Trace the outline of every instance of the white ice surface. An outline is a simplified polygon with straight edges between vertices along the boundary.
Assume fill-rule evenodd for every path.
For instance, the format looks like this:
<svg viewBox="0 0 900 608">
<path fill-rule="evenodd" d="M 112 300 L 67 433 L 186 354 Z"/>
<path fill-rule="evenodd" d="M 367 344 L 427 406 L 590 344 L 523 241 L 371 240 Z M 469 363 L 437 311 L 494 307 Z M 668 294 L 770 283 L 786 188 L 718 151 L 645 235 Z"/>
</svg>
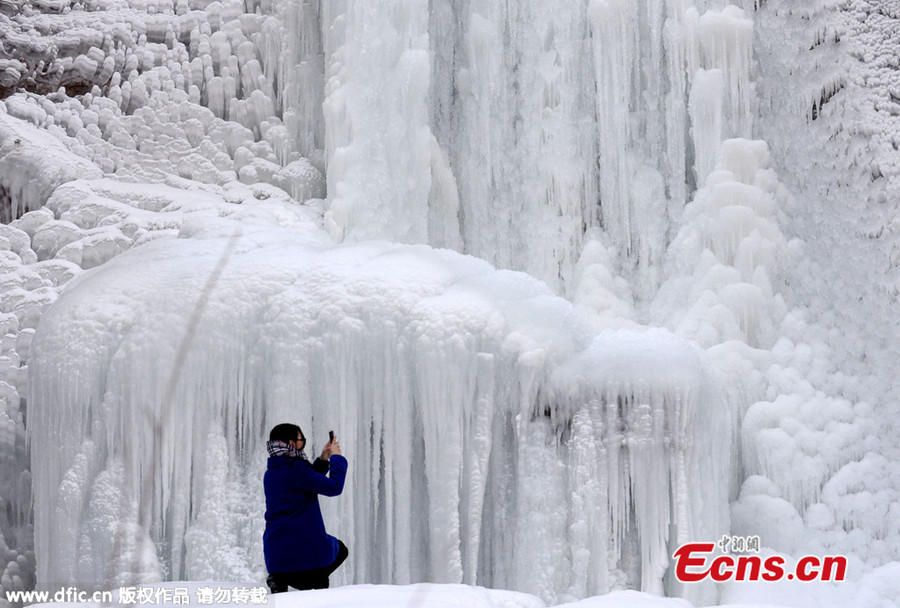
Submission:
<svg viewBox="0 0 900 608">
<path fill-rule="evenodd" d="M 760 586 L 760 596 L 796 605 L 890 604 L 897 599 L 895 560 L 900 559 L 896 359 L 898 237 L 896 203 L 898 189 L 896 14 L 889 3 L 859 0 L 737 2 L 741 8 L 703 0 L 521 2 L 502 6 L 485 2 L 411 4 L 397 11 L 394 4 L 242 1 L 91 0 L 59 13 L 65 2 L 13 2 L 14 18 L 0 5 L 0 26 L 15 58 L 0 58 L 0 84 L 68 85 L 70 94 L 17 91 L 1 102 L 0 192 L 17 214 L 47 202 L 0 233 L 0 484 L 0 556 L 4 589 L 31 585 L 31 483 L 24 427 L 34 327 L 68 279 L 151 241 L 200 234 L 225 216 L 300 229 L 305 239 L 331 246 L 317 228 L 307 230 L 334 202 L 319 200 L 327 173 L 349 187 L 355 216 L 345 220 L 357 235 L 419 240 L 426 225 L 429 243 L 470 252 L 500 266 L 525 269 L 571 299 L 595 331 L 661 325 L 703 346 L 734 417 L 731 488 L 734 531 L 758 531 L 770 547 L 852 555 L 854 582 L 835 588 Z M 244 567 L 234 522 L 207 505 L 189 542 L 199 572 Z M 603 577 L 582 551 L 571 557 L 578 582 L 568 592 L 582 596 Z M 379 144 L 396 145 L 398 132 L 412 134 L 416 157 L 380 153 Z M 117 484 L 114 466 L 97 484 L 95 528 L 105 525 L 100 496 Z M 575 468 L 573 505 L 591 493 L 589 467 Z M 239 510 L 241 490 L 225 482 L 219 500 L 225 511 Z M 534 587 L 560 586 L 563 575 L 535 566 Z M 214 536 L 235 544 L 214 557 L 195 551 Z M 472 573 L 474 540 L 460 548 L 461 570 Z M 228 452 L 228 442 L 209 440 L 209 462 Z M 346 147 L 326 144 L 326 132 L 349 135 Z M 563 536 L 561 521 L 545 516 L 538 523 Z M 553 462 L 550 451 L 524 456 L 531 464 Z M 758 594 L 737 586 L 727 592 L 729 601 Z M 728 137 L 753 135 L 769 142 L 730 143 Z M 326 94 L 348 103 L 321 111 Z M 221 467 L 209 473 L 210 484 L 229 478 Z M 59 183 L 98 174 L 117 179 Z M 479 505 L 469 501 L 465 517 L 478 518 Z M 217 205 L 222 200 L 247 205 L 243 211 Z M 550 510 L 547 502 L 530 501 L 528 509 Z M 613 584 L 636 584 L 610 571 Z M 598 430 L 580 423 L 579 438 Z M 377 92 L 367 106 L 359 90 Z"/>
<path fill-rule="evenodd" d="M 205 196 L 183 197 L 154 215 L 180 226 L 177 237 L 152 238 L 69 282 L 58 304 L 44 316 L 31 349 L 30 437 L 61 437 L 59 457 L 35 459 L 36 549 L 39 580 L 152 580 L 175 577 L 258 577 L 261 568 L 262 436 L 276 422 L 292 420 L 305 425 L 313 443 L 330 427 L 342 436 L 353 465 L 347 496 L 328 505 L 335 531 L 355 549 L 342 580 L 475 582 L 530 591 L 545 598 L 581 597 L 626 584 L 661 593 L 669 554 L 679 543 L 698 535 L 712 539 L 728 530 L 727 492 L 730 412 L 701 352 L 665 330 L 620 330 L 594 338 L 586 320 L 569 303 L 526 274 L 495 269 L 483 261 L 446 250 L 381 242 L 335 245 L 296 206 L 267 203 L 233 205 Z M 107 204 L 103 211 L 119 228 L 139 219 L 153 229 L 146 214 Z M 65 214 L 85 221 L 98 208 L 96 193 L 66 207 Z"/>
<path fill-rule="evenodd" d="M 268 595 L 266 605 L 275 608 L 346 608 L 360 606 L 368 608 L 692 608 L 693 604 L 681 599 L 666 598 L 634 591 L 619 591 L 574 602 L 561 604 L 545 604 L 540 598 L 520 592 L 462 585 L 421 583 L 412 585 L 354 585 L 314 591 L 293 591 L 276 595 Z M 163 590 L 173 593 L 176 588 L 186 590 L 189 599 L 188 608 L 198 608 L 207 604 L 198 602 L 198 589 L 244 590 L 252 586 L 212 581 L 202 582 L 191 581 L 162 583 L 145 587 L 154 591 Z M 95 608 L 98 603 L 55 602 L 31 605 L 43 608 L 53 606 Z M 753 603 L 724 604 L 728 608 L 769 608 L 780 604 Z M 225 602 L 216 605 L 234 606 L 252 604 Z M 118 590 L 113 590 L 114 600 L 119 598 Z M 124 605 L 113 602 L 113 606 Z"/>
</svg>

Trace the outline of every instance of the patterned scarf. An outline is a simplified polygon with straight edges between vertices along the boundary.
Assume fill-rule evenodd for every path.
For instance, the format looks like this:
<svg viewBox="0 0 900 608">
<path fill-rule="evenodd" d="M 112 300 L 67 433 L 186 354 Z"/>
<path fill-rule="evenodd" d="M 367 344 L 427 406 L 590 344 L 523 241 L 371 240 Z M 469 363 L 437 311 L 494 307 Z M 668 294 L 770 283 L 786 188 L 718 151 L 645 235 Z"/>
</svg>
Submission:
<svg viewBox="0 0 900 608">
<path fill-rule="evenodd" d="M 276 440 L 276 441 L 267 441 L 267 448 L 269 456 L 285 456 L 293 458 L 301 458 L 304 460 L 309 461 L 303 449 L 298 450 L 290 444 L 288 443 Z"/>
</svg>

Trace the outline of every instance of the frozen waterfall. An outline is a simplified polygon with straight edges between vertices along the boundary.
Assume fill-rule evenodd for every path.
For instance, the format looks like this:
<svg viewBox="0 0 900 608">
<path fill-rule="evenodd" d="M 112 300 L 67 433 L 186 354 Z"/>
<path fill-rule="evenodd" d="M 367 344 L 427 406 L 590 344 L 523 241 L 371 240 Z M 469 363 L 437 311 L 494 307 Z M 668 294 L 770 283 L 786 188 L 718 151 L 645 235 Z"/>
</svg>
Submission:
<svg viewBox="0 0 900 608">
<path fill-rule="evenodd" d="M 526 271 L 559 290 L 575 288 L 574 267 L 581 251 L 585 226 L 603 225 L 626 267 L 637 266 L 640 287 L 652 293 L 672 222 L 678 219 L 692 185 L 700 184 L 714 167 L 718 146 L 727 138 L 752 136 L 753 87 L 750 72 L 752 21 L 736 6 L 701 13 L 683 0 L 560 2 L 529 0 L 508 4 L 477 0 L 466 2 L 349 2 L 323 7 L 326 96 L 324 105 L 331 205 L 326 221 L 332 234 L 341 239 L 381 238 L 459 248 L 501 267 Z"/>
<path fill-rule="evenodd" d="M 792 419 L 797 402 L 812 413 L 822 402 L 797 369 L 826 370 L 795 334 L 805 331 L 781 295 L 783 270 L 803 248 L 781 231 L 789 196 L 759 135 L 754 45 L 758 1 L 744 0 L 742 8 L 710 0 L 398 1 L 322 0 L 91 0 L 89 10 L 56 10 L 24 0 L 21 14 L 0 23 L 44 71 L 28 75 L 28 64 L 0 57 L 0 138 L 0 432 L 0 483 L 13 489 L 0 500 L 0 555 L 4 586 L 69 582 L 101 587 L 161 580 L 265 580 L 262 555 L 264 439 L 277 422 L 297 422 L 317 448 L 333 427 L 351 461 L 347 489 L 340 499 L 323 501 L 328 528 L 350 545 L 351 559 L 337 575 L 343 583 L 457 582 L 526 591 L 556 603 L 628 587 L 712 604 L 718 588 L 678 585 L 668 567 L 677 545 L 760 528 L 769 547 L 801 547 L 801 513 L 828 522 L 830 500 L 858 519 L 847 480 L 819 496 L 832 473 L 858 455 L 842 443 L 822 456 L 818 438 Z M 780 465 L 783 453 L 809 459 L 800 473 Z M 831 408 L 849 420 L 853 407 L 835 398 Z M 34 553 L 29 551 L 32 494 Z"/>
<path fill-rule="evenodd" d="M 593 337 L 584 318 L 536 279 L 448 251 L 376 242 L 330 247 L 296 243 L 297 230 L 243 224 L 241 236 L 228 237 L 236 222 L 216 229 L 184 229 L 187 239 L 151 241 L 72 281 L 58 303 L 44 315 L 32 349 L 31 437 L 60 437 L 52 453 L 34 460 L 38 579 L 121 584 L 138 579 L 253 578 L 261 568 L 263 438 L 273 423 L 296 420 L 319 445 L 329 428 L 337 429 L 352 465 L 346 496 L 327 505 L 328 524 L 354 548 L 349 580 L 405 583 L 418 581 L 463 582 L 530 591 L 547 598 L 591 595 L 624 585 L 661 593 L 671 547 L 690 538 L 714 538 L 728 529 L 727 499 L 730 411 L 701 351 L 663 330 L 622 330 Z M 184 314 L 204 298 L 198 318 Z"/>
</svg>

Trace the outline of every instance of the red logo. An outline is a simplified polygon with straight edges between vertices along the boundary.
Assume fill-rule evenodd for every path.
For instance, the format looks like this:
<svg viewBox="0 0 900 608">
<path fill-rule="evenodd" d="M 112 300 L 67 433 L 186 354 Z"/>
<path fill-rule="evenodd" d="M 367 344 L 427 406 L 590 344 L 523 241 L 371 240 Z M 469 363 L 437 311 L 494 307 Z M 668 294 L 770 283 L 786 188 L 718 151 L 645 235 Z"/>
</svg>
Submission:
<svg viewBox="0 0 900 608">
<path fill-rule="evenodd" d="M 843 556 L 832 556 L 820 557 L 811 555 L 802 557 L 793 569 L 786 567 L 786 559 L 777 555 L 763 557 L 754 553 L 737 555 L 726 553 L 713 556 L 716 544 L 711 542 L 684 544 L 674 552 L 676 578 L 682 582 L 697 582 L 708 579 L 718 582 L 737 581 L 776 581 L 783 580 L 814 581 L 845 581 L 847 566 L 847 558 Z"/>
</svg>

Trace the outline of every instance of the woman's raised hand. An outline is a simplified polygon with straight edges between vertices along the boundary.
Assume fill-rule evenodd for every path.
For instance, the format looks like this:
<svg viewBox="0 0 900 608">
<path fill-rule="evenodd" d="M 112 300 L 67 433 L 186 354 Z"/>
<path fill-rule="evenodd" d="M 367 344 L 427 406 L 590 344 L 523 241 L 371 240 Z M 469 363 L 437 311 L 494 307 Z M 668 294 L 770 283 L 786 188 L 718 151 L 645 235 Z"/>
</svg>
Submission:
<svg viewBox="0 0 900 608">
<path fill-rule="evenodd" d="M 324 460 L 328 460 L 331 455 L 341 454 L 340 444 L 336 438 L 325 445 L 321 454 L 320 458 Z"/>
</svg>

